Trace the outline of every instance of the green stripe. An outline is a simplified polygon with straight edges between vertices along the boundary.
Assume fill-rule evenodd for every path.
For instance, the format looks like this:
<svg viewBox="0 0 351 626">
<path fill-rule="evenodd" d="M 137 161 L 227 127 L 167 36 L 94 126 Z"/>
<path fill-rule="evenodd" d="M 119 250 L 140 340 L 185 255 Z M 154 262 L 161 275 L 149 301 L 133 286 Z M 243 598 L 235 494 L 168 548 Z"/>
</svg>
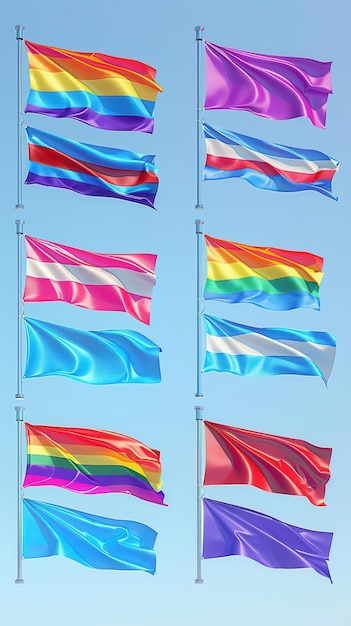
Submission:
<svg viewBox="0 0 351 626">
<path fill-rule="evenodd" d="M 83 474 L 94 476 L 92 475 L 101 476 L 121 476 L 119 475 L 133 476 L 149 482 L 143 475 L 127 467 L 114 464 L 108 465 L 89 465 L 73 464 L 69 459 L 60 457 L 54 457 L 39 455 L 28 455 L 28 465 L 34 465 L 71 469 L 74 471 L 79 471 Z"/>
<path fill-rule="evenodd" d="M 275 295 L 300 291 L 303 292 L 308 292 L 315 297 L 319 297 L 319 287 L 317 283 L 311 281 L 307 282 L 301 278 L 293 277 L 275 279 L 270 281 L 257 277 L 247 277 L 247 278 L 227 280 L 215 281 L 208 279 L 205 286 L 205 291 L 210 293 L 225 294 L 235 293 L 249 291 L 262 291 L 268 294 Z"/>
</svg>

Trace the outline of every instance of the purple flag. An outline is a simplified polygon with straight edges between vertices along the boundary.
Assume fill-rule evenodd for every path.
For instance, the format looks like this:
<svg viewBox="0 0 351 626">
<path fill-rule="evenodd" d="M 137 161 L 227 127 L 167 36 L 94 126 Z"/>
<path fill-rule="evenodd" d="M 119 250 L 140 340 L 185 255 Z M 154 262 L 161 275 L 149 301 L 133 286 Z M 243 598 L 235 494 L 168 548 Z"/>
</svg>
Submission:
<svg viewBox="0 0 351 626">
<path fill-rule="evenodd" d="M 328 96 L 332 91 L 330 73 L 331 63 L 296 57 L 280 57 L 241 51 L 218 46 L 205 41 L 206 57 L 206 94 L 205 109 L 224 109 L 243 110 L 271 119 L 282 120 L 305 116 L 309 118 L 316 127 L 325 128 L 327 101 Z"/>
<path fill-rule="evenodd" d="M 268 567 L 289 569 L 300 568 L 312 568 L 318 573 L 331 579 L 327 563 L 332 541 L 333 533 L 310 530 L 291 525 L 259 512 L 225 503 L 203 498 L 204 516 L 203 559 L 234 555 L 241 555 L 252 559 Z"/>
</svg>

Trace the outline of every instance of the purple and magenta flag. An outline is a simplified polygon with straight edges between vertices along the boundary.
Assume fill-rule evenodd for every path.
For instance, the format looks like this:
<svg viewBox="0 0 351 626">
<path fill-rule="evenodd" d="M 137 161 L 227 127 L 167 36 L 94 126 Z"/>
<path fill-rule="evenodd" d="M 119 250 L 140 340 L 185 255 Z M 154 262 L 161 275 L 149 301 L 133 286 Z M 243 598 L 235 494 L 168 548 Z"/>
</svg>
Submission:
<svg viewBox="0 0 351 626">
<path fill-rule="evenodd" d="M 235 555 L 241 555 L 250 558 L 267 567 L 284 569 L 311 568 L 331 580 L 328 563 L 333 533 L 306 529 L 289 524 L 262 513 L 245 508 L 205 498 L 203 499 L 204 517 L 203 558 L 207 559 Z"/>
<path fill-rule="evenodd" d="M 308 58 L 275 56 L 232 49 L 205 42 L 206 60 L 206 92 L 205 109 L 227 109 L 247 111 L 263 117 L 278 120 L 285 120 L 303 116 L 308 117 L 315 126 L 325 129 L 328 94 L 332 93 L 330 71 L 332 62 L 322 62 Z"/>
<path fill-rule="evenodd" d="M 23 300 L 27 302 L 63 301 L 74 305 L 93 310 L 126 312 L 145 324 L 149 325 L 152 293 L 156 280 L 154 272 L 157 256 L 153 254 L 104 254 L 87 251 L 31 237 L 25 235 L 27 260 L 26 280 Z"/>
<path fill-rule="evenodd" d="M 103 147 L 70 140 L 36 129 L 27 127 L 29 168 L 25 184 L 34 184 L 65 189 L 88 196 L 102 196 L 126 200 L 155 208 L 154 204 L 159 182 L 157 173 L 158 169 L 154 164 L 154 155 L 146 155 L 110 147 Z"/>
<path fill-rule="evenodd" d="M 204 180 L 215 180 L 240 177 L 259 189 L 284 192 L 291 192 L 309 190 L 317 191 L 335 200 L 339 199 L 332 192 L 331 186 L 333 177 L 339 166 L 338 161 L 319 151 L 285 146 L 264 141 L 223 129 L 204 124 L 204 128 L 206 148 L 206 162 L 204 172 Z"/>
<path fill-rule="evenodd" d="M 164 494 L 161 490 L 161 467 L 159 451 L 150 448 L 145 444 L 126 435 L 108 431 L 93 429 L 34 425 L 26 423 L 27 455 L 27 467 L 23 487 L 54 486 L 83 494 L 126 493 L 150 502 L 163 505 Z"/>
<path fill-rule="evenodd" d="M 25 41 L 28 57 L 30 81 L 30 89 L 25 112 L 42 114 L 57 118 L 72 118 L 99 129 L 118 131 L 139 131 L 152 133 L 154 126 L 154 111 L 157 95 L 163 88 L 155 82 L 156 70 L 150 66 L 135 60 L 120 58 L 93 52 L 79 52 L 52 47 Z"/>
</svg>

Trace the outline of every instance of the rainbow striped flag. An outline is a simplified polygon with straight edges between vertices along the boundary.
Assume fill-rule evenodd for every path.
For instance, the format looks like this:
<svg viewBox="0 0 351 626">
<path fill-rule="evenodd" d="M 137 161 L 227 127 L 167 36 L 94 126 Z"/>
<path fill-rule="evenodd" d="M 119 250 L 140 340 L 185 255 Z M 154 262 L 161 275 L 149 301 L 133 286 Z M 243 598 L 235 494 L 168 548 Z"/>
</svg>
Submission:
<svg viewBox="0 0 351 626">
<path fill-rule="evenodd" d="M 110 56 L 105 54 L 88 52 L 78 52 L 46 46 L 25 41 L 28 57 L 30 80 L 30 90 L 25 112 L 43 114 L 58 118 L 73 118 L 94 127 L 107 130 L 153 132 L 154 122 L 153 116 L 157 94 L 163 90 L 155 81 L 156 70 L 142 62 Z"/>
<path fill-rule="evenodd" d="M 84 494 L 123 493 L 129 494 L 150 502 L 163 504 L 164 494 L 161 490 L 161 468 L 159 451 L 150 448 L 141 442 L 125 435 L 107 431 L 91 429 L 34 425 L 25 422 L 27 445 L 27 466 L 23 486 L 54 486 Z"/>
<path fill-rule="evenodd" d="M 85 308 L 94 310 L 126 312 L 145 324 L 149 324 L 152 294 L 156 279 L 154 272 L 157 256 L 153 254 L 104 254 L 86 251 L 31 237 L 25 235 L 27 259 L 26 280 L 23 301 L 28 302 L 38 302 L 61 301 Z"/>
<path fill-rule="evenodd" d="M 27 127 L 29 169 L 25 184 L 34 184 L 65 189 L 88 196 L 99 196 L 115 198 L 134 202 L 155 208 L 154 203 L 158 187 L 159 180 L 157 174 L 158 169 L 154 164 L 154 155 L 140 154 L 115 148 L 92 145 L 70 140 L 45 132 L 33 128 Z"/>
<path fill-rule="evenodd" d="M 207 254 L 207 280 L 204 292 L 204 299 L 221 301 L 231 303 L 251 303 L 261 307 L 273 310 L 289 310 L 297 308 L 305 308 L 320 309 L 319 288 L 322 278 L 323 258 L 310 253 L 285 250 L 268 247 L 257 247 L 213 238 L 205 234 Z"/>
<path fill-rule="evenodd" d="M 236 177 L 242 178 L 255 187 L 266 190 L 285 192 L 292 192 L 310 190 L 317 191 L 335 200 L 339 199 L 332 192 L 332 179 L 339 166 L 339 162 L 323 153 L 315 150 L 292 147 L 271 143 L 223 129 L 204 124 L 205 141 L 207 154 L 204 172 L 204 180 L 218 180 Z"/>
</svg>

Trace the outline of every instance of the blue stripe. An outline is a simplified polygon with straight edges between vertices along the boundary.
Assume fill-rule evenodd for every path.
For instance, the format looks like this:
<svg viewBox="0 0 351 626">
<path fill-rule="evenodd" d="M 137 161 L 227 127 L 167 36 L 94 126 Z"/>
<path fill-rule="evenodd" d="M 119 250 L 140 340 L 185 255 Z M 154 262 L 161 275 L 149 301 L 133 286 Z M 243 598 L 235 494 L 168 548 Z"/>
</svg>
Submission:
<svg viewBox="0 0 351 626">
<path fill-rule="evenodd" d="M 325 377 L 323 373 L 311 359 L 300 357 L 272 356 L 233 355 L 221 353 L 214 353 L 206 352 L 204 368 L 204 372 L 216 371 L 217 372 L 225 372 L 243 376 L 262 376 L 283 375 L 290 374 L 295 375 L 320 376 L 325 382 Z"/>
<path fill-rule="evenodd" d="M 28 96 L 27 104 L 37 107 L 41 107 L 45 109 L 68 109 L 73 108 L 90 109 L 102 115 L 119 116 L 139 116 L 152 118 L 155 106 L 155 102 L 140 99 L 127 96 L 98 96 L 89 92 L 81 91 L 59 92 L 44 92 L 36 91 L 31 89 Z"/>
<path fill-rule="evenodd" d="M 288 294 L 268 294 L 257 290 L 255 291 L 243 291 L 235 293 L 223 294 L 213 293 L 206 291 L 204 293 L 204 300 L 212 300 L 230 303 L 251 303 L 263 308 L 280 311 L 290 310 L 302 307 L 320 310 L 320 299 L 313 296 L 309 293 L 304 291 L 289 292 Z"/>
<path fill-rule="evenodd" d="M 287 192 L 294 192 L 308 190 L 318 191 L 324 195 L 335 200 L 339 199 L 331 191 L 331 180 L 319 180 L 312 183 L 299 183 L 291 182 L 281 174 L 272 176 L 266 174 L 255 169 L 245 168 L 237 170 L 233 170 L 227 171 L 214 168 L 205 165 L 204 172 L 204 180 L 219 180 L 236 177 L 245 179 L 250 184 L 258 188 L 272 191 Z"/>
</svg>

